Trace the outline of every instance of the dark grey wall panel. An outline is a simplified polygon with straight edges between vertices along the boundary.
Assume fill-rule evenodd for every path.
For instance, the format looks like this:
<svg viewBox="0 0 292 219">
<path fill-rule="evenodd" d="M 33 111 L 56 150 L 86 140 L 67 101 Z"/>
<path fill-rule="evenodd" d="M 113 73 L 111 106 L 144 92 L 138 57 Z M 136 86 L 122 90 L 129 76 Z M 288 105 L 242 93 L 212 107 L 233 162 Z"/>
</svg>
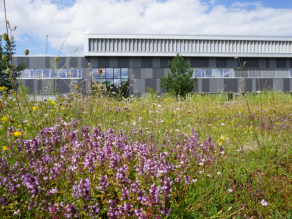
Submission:
<svg viewBox="0 0 292 219">
<path fill-rule="evenodd" d="M 61 79 L 58 79 L 56 83 L 57 83 L 57 86 L 56 87 L 60 94 L 61 93 L 67 93 L 71 90 L 70 89 L 67 85 L 68 84 L 70 84 L 70 80 L 66 79 L 65 80 Z"/>
<path fill-rule="evenodd" d="M 199 84 L 198 81 L 198 79 L 195 84 L 193 92 L 194 91 L 195 92 L 199 92 L 198 85 Z"/>
<path fill-rule="evenodd" d="M 224 91 L 227 92 L 238 92 L 238 80 L 240 79 L 224 79 Z"/>
<path fill-rule="evenodd" d="M 53 68 L 52 63 L 53 62 L 53 58 L 51 57 L 45 57 L 45 68 Z"/>
<path fill-rule="evenodd" d="M 279 79 L 281 78 L 277 79 L 273 79 L 273 87 L 275 91 L 283 91 L 284 90 L 283 87 L 283 79 Z"/>
<path fill-rule="evenodd" d="M 141 79 L 141 68 L 133 68 L 133 72 L 135 80 L 136 79 Z"/>
<path fill-rule="evenodd" d="M 61 68 L 65 65 L 66 61 L 66 57 L 59 57 L 58 66 L 58 68 Z M 65 66 L 64 68 L 66 68 Z"/>
<path fill-rule="evenodd" d="M 245 79 L 245 92 L 252 92 L 252 79 Z"/>
<path fill-rule="evenodd" d="M 129 91 L 129 96 L 134 94 L 134 91 L 133 86 L 130 86 Z"/>
<path fill-rule="evenodd" d="M 269 68 L 276 68 L 276 59 L 274 58 L 270 58 L 269 61 Z"/>
<path fill-rule="evenodd" d="M 46 68 L 45 61 L 45 59 L 48 57 L 38 57 L 37 60 L 37 67 L 40 68 Z"/>
<path fill-rule="evenodd" d="M 99 67 L 98 64 L 98 58 L 96 57 L 90 57 L 89 60 L 90 63 L 92 68 L 98 68 Z"/>
<path fill-rule="evenodd" d="M 216 58 L 209 58 L 209 67 L 212 68 L 216 68 Z"/>
<path fill-rule="evenodd" d="M 238 60 L 233 58 L 227 58 L 227 68 L 238 68 Z"/>
<path fill-rule="evenodd" d="M 29 89 L 29 93 L 32 94 L 35 92 L 34 89 L 34 80 L 32 79 L 26 79 L 25 81 L 26 87 L 30 88 Z"/>
<path fill-rule="evenodd" d="M 123 68 L 129 68 L 129 57 L 118 57 L 118 67 Z"/>
<path fill-rule="evenodd" d="M 190 57 L 191 63 L 191 67 L 201 67 L 206 68 L 204 67 L 208 68 L 209 66 L 209 58 L 205 57 L 192 57 L 191 59 Z"/>
<path fill-rule="evenodd" d="M 287 59 L 285 58 L 277 58 L 276 61 L 276 68 L 287 68 Z"/>
<path fill-rule="evenodd" d="M 153 68 L 160 68 L 160 58 L 158 57 L 153 57 Z"/>
<path fill-rule="evenodd" d="M 80 57 L 81 65 L 80 67 L 83 68 L 88 68 L 89 58 L 84 57 Z"/>
<path fill-rule="evenodd" d="M 268 58 L 266 58 L 266 68 L 270 68 L 270 59 Z"/>
<path fill-rule="evenodd" d="M 257 92 L 259 90 L 263 91 L 265 89 L 273 89 L 273 79 L 257 79 L 256 82 L 256 88 Z"/>
<path fill-rule="evenodd" d="M 39 95 L 41 91 L 42 93 L 42 80 L 38 80 L 37 83 L 38 81 L 38 86 L 37 84 L 38 88 L 37 92 Z"/>
<path fill-rule="evenodd" d="M 290 66 L 288 67 L 292 68 L 292 59 L 290 59 Z"/>
<path fill-rule="evenodd" d="M 72 57 L 69 62 L 70 69 L 71 68 L 78 68 L 79 67 L 80 69 L 81 66 L 78 66 L 78 57 Z"/>
<path fill-rule="evenodd" d="M 27 59 L 31 60 L 30 61 L 29 69 L 30 68 L 38 68 L 37 64 L 38 60 L 37 59 L 39 58 L 35 57 L 28 57 Z"/>
<path fill-rule="evenodd" d="M 157 88 L 157 80 L 155 79 L 145 79 L 145 87 L 147 91 L 147 87 L 149 87 L 153 89 L 155 92 Z"/>
<path fill-rule="evenodd" d="M 244 58 L 244 57 L 240 59 L 241 65 L 245 64 L 244 63 L 245 61 L 246 63 L 243 68 L 259 68 L 259 58 Z"/>
<path fill-rule="evenodd" d="M 24 61 L 25 61 L 25 57 L 17 57 L 17 67 L 19 65 L 23 65 Z M 26 68 L 29 68 L 29 58 L 26 58 Z"/>
<path fill-rule="evenodd" d="M 260 58 L 259 61 L 259 68 L 267 68 L 266 65 L 266 59 L 262 58 Z"/>
<path fill-rule="evenodd" d="M 286 92 L 290 91 L 290 79 L 283 79 L 283 91 Z"/>
<path fill-rule="evenodd" d="M 160 57 L 160 68 L 168 68 L 168 62 L 172 62 L 172 59 L 174 58 L 168 57 Z"/>
<path fill-rule="evenodd" d="M 164 76 L 164 68 L 153 68 L 153 78 L 158 79 Z"/>
<path fill-rule="evenodd" d="M 209 79 L 202 79 L 202 92 L 209 92 Z"/>
<path fill-rule="evenodd" d="M 78 79 L 77 82 L 78 80 L 78 84 L 80 88 L 79 92 L 80 90 L 82 94 L 86 94 L 87 92 L 86 86 L 86 82 L 82 79 Z"/>
<path fill-rule="evenodd" d="M 98 68 L 109 68 L 110 66 L 109 61 L 109 57 L 98 57 Z M 119 61 L 119 58 L 118 59 Z"/>
<path fill-rule="evenodd" d="M 139 57 L 132 57 L 130 58 L 129 59 L 129 67 L 132 68 L 141 68 L 141 58 Z"/>
<path fill-rule="evenodd" d="M 216 58 L 216 67 L 219 68 L 227 68 L 227 58 Z"/>
<path fill-rule="evenodd" d="M 142 57 L 141 60 L 141 67 L 144 68 L 152 68 L 153 66 L 153 62 L 152 57 Z"/>
<path fill-rule="evenodd" d="M 110 68 L 117 68 L 118 66 L 117 61 L 117 57 L 110 57 L 109 60 Z"/>
<path fill-rule="evenodd" d="M 17 57 L 13 57 L 13 61 L 16 66 L 18 66 L 18 58 Z"/>
</svg>

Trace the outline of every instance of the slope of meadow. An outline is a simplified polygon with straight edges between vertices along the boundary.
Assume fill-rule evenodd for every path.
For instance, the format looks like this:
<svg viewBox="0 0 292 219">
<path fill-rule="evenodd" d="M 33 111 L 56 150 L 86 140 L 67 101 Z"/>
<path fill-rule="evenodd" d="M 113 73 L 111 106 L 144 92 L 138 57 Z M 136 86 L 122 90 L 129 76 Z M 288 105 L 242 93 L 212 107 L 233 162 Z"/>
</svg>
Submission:
<svg viewBox="0 0 292 219">
<path fill-rule="evenodd" d="M 175 218 L 291 218 L 292 206 L 292 152 L 291 147 L 292 99 L 289 95 L 278 92 L 266 92 L 258 94 L 243 96 L 227 102 L 224 94 L 211 96 L 195 95 L 185 100 L 178 101 L 166 96 L 160 99 L 147 94 L 141 98 L 131 98 L 126 101 L 120 101 L 102 96 L 94 97 L 77 97 L 69 99 L 64 95 L 53 100 L 34 101 L 25 96 L 20 96 L 19 108 L 14 99 L 1 99 L 0 160 L 0 213 L 1 217 L 31 218 Z"/>
</svg>

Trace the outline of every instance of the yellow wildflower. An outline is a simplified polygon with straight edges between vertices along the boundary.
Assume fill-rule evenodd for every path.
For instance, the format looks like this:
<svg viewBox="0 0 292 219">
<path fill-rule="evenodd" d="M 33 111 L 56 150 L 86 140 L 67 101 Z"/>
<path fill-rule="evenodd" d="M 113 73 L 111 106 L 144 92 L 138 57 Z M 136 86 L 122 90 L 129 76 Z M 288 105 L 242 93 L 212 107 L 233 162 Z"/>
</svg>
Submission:
<svg viewBox="0 0 292 219">
<path fill-rule="evenodd" d="M 1 119 L 1 120 L 3 123 L 7 122 L 7 117 L 5 116 L 4 115 Z"/>
<path fill-rule="evenodd" d="M 227 137 L 221 134 L 221 140 L 225 140 L 226 138 Z"/>
<path fill-rule="evenodd" d="M 15 133 L 11 133 L 16 137 L 23 135 L 20 133 L 22 132 L 17 131 L 13 132 Z"/>
<path fill-rule="evenodd" d="M 33 111 L 36 111 L 40 109 L 38 108 L 40 107 L 36 106 L 34 108 L 33 106 Z"/>
<path fill-rule="evenodd" d="M 3 149 L 5 152 L 8 148 L 5 146 L 3 146 Z"/>
</svg>

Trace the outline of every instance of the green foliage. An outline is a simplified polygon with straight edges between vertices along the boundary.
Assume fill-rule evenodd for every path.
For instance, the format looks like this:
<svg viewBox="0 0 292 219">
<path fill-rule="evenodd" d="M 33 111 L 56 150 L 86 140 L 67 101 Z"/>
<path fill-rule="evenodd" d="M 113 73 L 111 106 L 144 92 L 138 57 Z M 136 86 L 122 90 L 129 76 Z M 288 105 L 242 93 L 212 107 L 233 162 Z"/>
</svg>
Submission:
<svg viewBox="0 0 292 219">
<path fill-rule="evenodd" d="M 160 86 L 165 89 L 168 93 L 172 93 L 176 96 L 179 95 L 183 97 L 188 93 L 192 92 L 194 88 L 197 79 L 192 79 L 193 71 L 190 67 L 190 63 L 186 62 L 183 58 L 183 57 L 178 54 L 180 53 L 177 53 L 172 62 L 168 62 L 168 66 L 170 69 L 171 73 L 168 72 L 168 76 L 167 77 L 163 76 L 160 80 Z"/>
<path fill-rule="evenodd" d="M 7 42 L 5 42 L 5 45 L 3 49 L 2 44 L 2 38 L 0 35 L 0 58 L 4 53 L 7 57 L 7 61 L 5 62 L 3 62 L 1 58 L 0 62 L 0 86 L 4 86 L 8 88 L 9 90 L 13 88 L 13 85 L 12 85 L 10 76 L 6 73 L 6 69 L 10 69 L 12 74 L 13 70 L 12 72 L 10 55 L 16 54 L 15 53 L 16 47 L 15 42 L 13 37 L 12 36 L 11 48 L 11 52 L 10 54 L 9 48 Z M 22 64 L 17 66 L 17 68 L 14 64 L 12 59 L 14 74 L 15 72 L 15 78 L 16 78 L 20 75 L 20 71 L 22 71 L 25 67 L 25 63 Z M 18 84 L 16 81 L 16 86 L 18 86 Z M 12 79 L 13 79 L 13 75 L 12 75 Z"/>
</svg>

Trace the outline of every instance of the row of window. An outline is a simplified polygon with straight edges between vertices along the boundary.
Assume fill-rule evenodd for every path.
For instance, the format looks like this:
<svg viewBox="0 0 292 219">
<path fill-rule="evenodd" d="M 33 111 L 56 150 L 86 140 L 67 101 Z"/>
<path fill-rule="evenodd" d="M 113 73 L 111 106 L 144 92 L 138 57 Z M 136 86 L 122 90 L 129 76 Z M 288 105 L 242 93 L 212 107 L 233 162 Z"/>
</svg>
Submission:
<svg viewBox="0 0 292 219">
<path fill-rule="evenodd" d="M 229 69 L 193 69 L 193 79 L 194 77 L 201 78 L 242 78 L 240 77 L 248 78 L 292 78 L 292 69 L 288 70 L 283 69 L 273 70 L 267 69 L 269 70 L 260 69 L 256 70 L 248 69 L 239 70 Z"/>
<path fill-rule="evenodd" d="M 128 74 L 128 68 L 103 68 L 102 71 L 102 75 L 99 76 L 99 79 L 124 79 L 129 77 Z M 96 81 L 98 78 L 98 68 L 91 68 L 92 76 Z"/>
<path fill-rule="evenodd" d="M 234 69 L 195 69 L 194 68 L 193 77 L 202 78 L 233 78 L 234 76 Z"/>
<path fill-rule="evenodd" d="M 72 79 L 70 78 L 77 79 L 81 79 L 82 77 L 82 73 L 81 69 L 53 69 L 25 69 L 25 70 L 21 72 L 21 74 L 19 78 L 24 79 L 48 79 L 52 78 L 65 79 Z"/>
<path fill-rule="evenodd" d="M 50 69 L 25 69 L 21 74 L 20 78 L 25 79 L 48 79 L 52 78 L 65 79 L 82 79 L 82 69 L 54 69 L 56 70 Z M 193 69 L 193 77 L 202 78 L 234 78 L 241 77 L 241 73 L 235 73 L 235 69 Z M 255 73 L 254 70 L 243 70 L 242 73 L 243 77 L 271 77 L 292 78 L 292 69 L 288 70 L 284 70 L 274 71 L 265 71 L 257 70 Z M 116 81 L 130 78 L 129 77 L 129 72 L 128 68 L 103 68 L 102 74 L 99 77 L 100 80 L 104 81 L 105 79 L 111 81 L 116 80 Z M 98 79 L 98 68 L 92 68 L 91 70 L 92 74 L 92 78 L 96 80 Z"/>
</svg>

